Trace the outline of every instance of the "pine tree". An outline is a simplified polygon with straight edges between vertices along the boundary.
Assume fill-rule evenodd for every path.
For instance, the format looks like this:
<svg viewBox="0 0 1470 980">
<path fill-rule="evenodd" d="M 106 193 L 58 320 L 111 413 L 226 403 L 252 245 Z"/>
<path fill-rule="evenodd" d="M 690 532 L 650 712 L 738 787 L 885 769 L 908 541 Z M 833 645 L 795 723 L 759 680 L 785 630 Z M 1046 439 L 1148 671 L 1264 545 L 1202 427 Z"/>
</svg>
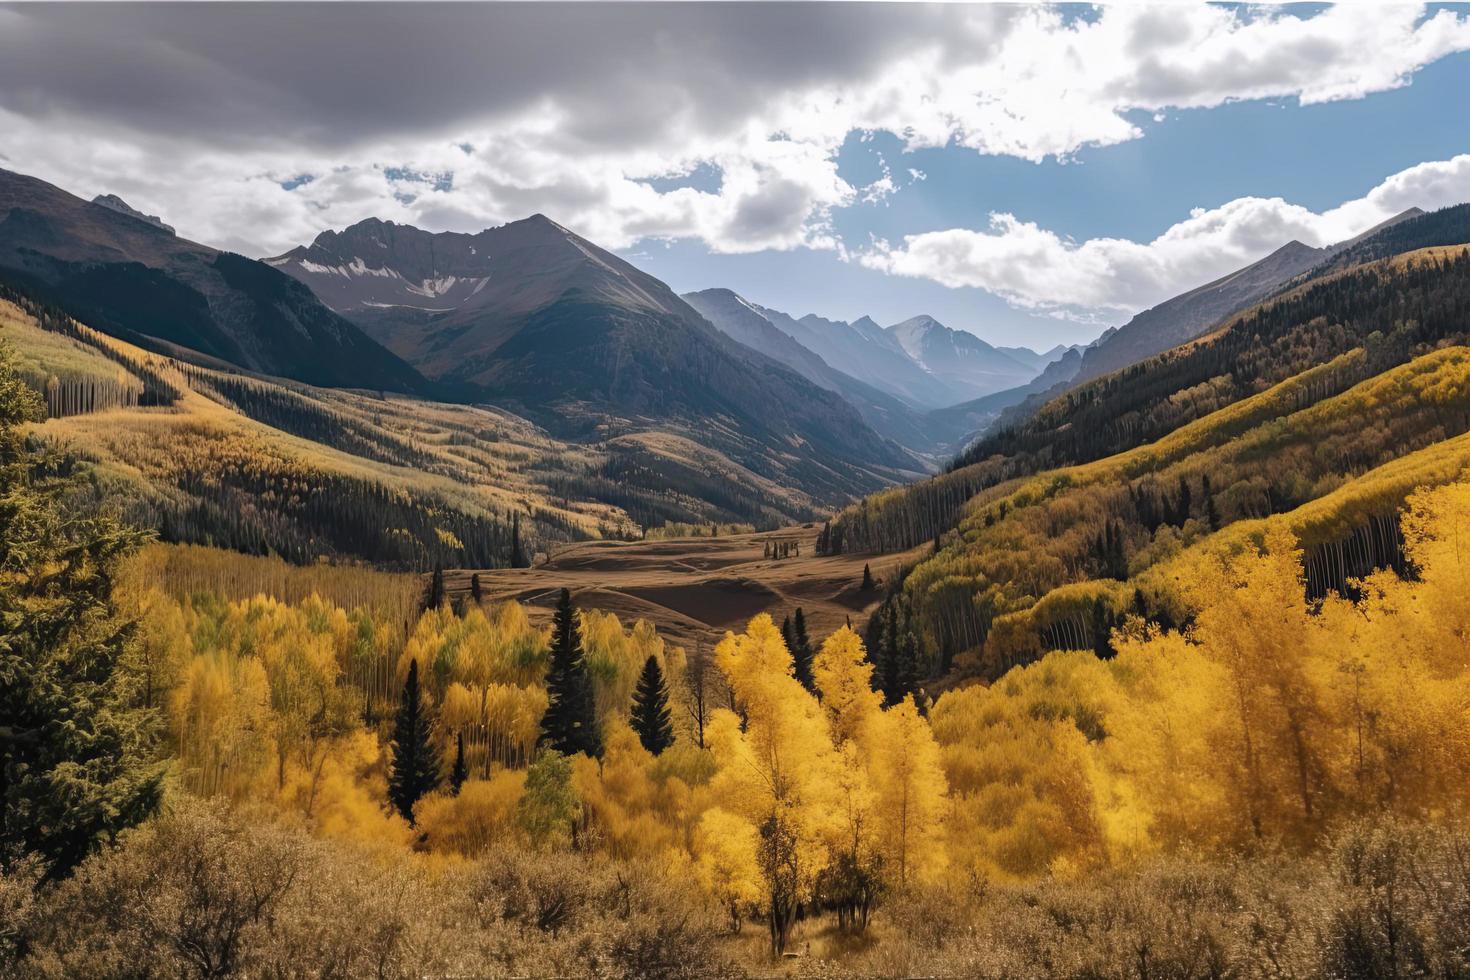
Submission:
<svg viewBox="0 0 1470 980">
<path fill-rule="evenodd" d="M 98 845 L 151 815 L 160 801 L 163 771 L 154 754 L 158 719 L 120 662 L 132 638 L 133 625 L 117 616 L 112 584 L 120 560 L 140 543 L 140 536 L 105 518 L 83 518 L 63 512 L 59 503 L 66 481 L 41 481 L 34 475 L 40 458 L 25 445 L 18 425 L 41 417 L 39 398 L 14 374 L 6 351 L 0 346 L 0 870 L 31 854 L 40 860 L 45 880 L 63 878 Z"/>
<path fill-rule="evenodd" d="M 439 762 L 431 741 L 431 726 L 422 701 L 418 671 L 418 661 L 411 660 L 395 722 L 392 740 L 392 760 L 389 780 L 388 797 L 394 807 L 412 826 L 414 822 L 414 807 L 421 798 L 436 787 L 440 780 Z"/>
<path fill-rule="evenodd" d="M 896 703 L 909 695 L 917 692 L 920 671 L 917 635 L 910 631 L 905 634 L 898 656 L 899 664 L 897 675 L 898 687 L 892 700 Z"/>
<path fill-rule="evenodd" d="M 457 796 L 463 784 L 469 776 L 465 758 L 463 732 L 457 732 L 456 741 L 456 757 L 449 778 L 452 795 Z"/>
<path fill-rule="evenodd" d="M 814 653 L 807 629 L 803 611 L 799 606 L 795 611 L 792 623 L 790 644 L 789 649 L 792 655 L 794 676 L 809 691 L 815 693 L 815 684 L 812 672 L 812 664 Z"/>
<path fill-rule="evenodd" d="M 780 629 L 780 634 L 788 652 L 792 652 L 795 644 L 795 639 L 790 616 L 785 616 Z"/>
<path fill-rule="evenodd" d="M 512 568 L 529 568 L 531 563 L 524 550 L 520 532 L 520 525 L 519 514 L 513 514 L 512 536 L 512 551 L 510 564 Z"/>
<path fill-rule="evenodd" d="M 424 611 L 437 610 L 445 604 L 445 590 L 443 570 L 442 565 L 436 565 L 432 573 L 423 606 Z"/>
<path fill-rule="evenodd" d="M 644 748 L 656 756 L 673 744 L 674 736 L 668 704 L 668 693 L 663 673 L 656 657 L 651 654 L 646 661 L 635 690 L 630 721 L 631 726 L 638 735 Z"/>
<path fill-rule="evenodd" d="M 865 563 L 863 573 L 861 588 L 862 592 L 870 592 L 874 590 L 875 584 L 869 565 Z"/>
<path fill-rule="evenodd" d="M 546 681 L 549 704 L 542 721 L 541 743 L 565 755 L 583 752 L 590 756 L 601 757 L 602 741 L 595 717 L 594 691 L 586 670 L 576 609 L 572 604 L 569 590 L 563 588 L 554 614 L 551 659 Z"/>
</svg>

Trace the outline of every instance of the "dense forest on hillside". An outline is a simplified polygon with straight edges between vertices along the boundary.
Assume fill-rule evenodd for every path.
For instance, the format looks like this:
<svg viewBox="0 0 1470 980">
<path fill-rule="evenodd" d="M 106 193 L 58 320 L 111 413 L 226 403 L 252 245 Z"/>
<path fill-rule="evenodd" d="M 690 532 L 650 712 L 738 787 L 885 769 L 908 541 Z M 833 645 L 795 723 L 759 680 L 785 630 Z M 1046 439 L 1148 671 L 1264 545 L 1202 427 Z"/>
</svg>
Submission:
<svg viewBox="0 0 1470 980">
<path fill-rule="evenodd" d="M 275 554 L 301 564 L 320 560 L 369 562 L 383 567 L 427 571 L 435 567 L 507 567 L 567 540 L 638 537 L 644 528 L 675 524 L 742 523 L 771 527 L 816 516 L 816 503 L 798 490 L 779 487 L 699 445 L 670 434 L 631 434 L 583 447 L 559 443 L 520 418 L 490 407 L 447 405 L 380 393 L 330 390 L 176 360 L 100 334 L 23 293 L 8 289 L 0 299 L 0 337 L 16 347 L 19 373 L 46 398 L 48 422 L 36 430 L 68 451 L 87 474 L 92 506 L 119 508 L 132 523 L 157 530 L 167 541 L 213 545 L 252 554 Z"/>
<path fill-rule="evenodd" d="M 967 502 L 988 487 L 1055 467 L 1101 459 L 1156 440 L 1189 423 L 1357 348 L 1365 353 L 1308 394 L 1322 398 L 1440 346 L 1470 341 L 1470 253 L 1461 248 L 1414 254 L 1331 274 L 1237 316 L 1204 338 L 1079 387 L 1049 402 L 1025 422 L 982 439 L 954 462 L 949 472 L 906 488 L 880 493 L 842 512 L 832 523 L 830 550 L 900 551 L 931 540 L 954 526 Z"/>
</svg>

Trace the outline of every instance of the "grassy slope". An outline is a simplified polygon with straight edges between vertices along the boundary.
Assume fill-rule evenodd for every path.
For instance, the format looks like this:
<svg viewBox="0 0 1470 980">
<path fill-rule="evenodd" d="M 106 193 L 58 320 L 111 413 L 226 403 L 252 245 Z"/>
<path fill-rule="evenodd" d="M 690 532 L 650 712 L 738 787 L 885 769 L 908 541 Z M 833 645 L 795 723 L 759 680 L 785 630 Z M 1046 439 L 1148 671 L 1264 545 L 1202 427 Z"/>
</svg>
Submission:
<svg viewBox="0 0 1470 980">
<path fill-rule="evenodd" d="M 326 478 L 355 481 L 422 504 L 428 513 L 452 511 L 480 518 L 521 514 L 522 532 L 534 547 L 549 548 L 559 541 L 637 534 L 642 521 L 757 518 L 772 526 L 811 512 L 810 499 L 760 478 L 711 451 L 686 442 L 642 438 L 581 446 L 556 440 L 524 419 L 494 408 L 426 402 L 409 397 L 329 389 L 186 364 L 81 327 L 79 340 L 40 328 L 27 310 L 0 302 L 0 337 L 16 350 L 23 367 L 39 387 L 49 375 L 78 375 L 140 383 L 149 372 L 179 393 L 170 406 L 112 408 L 51 419 L 36 427 L 37 434 L 92 462 L 97 484 L 134 505 L 187 508 L 209 495 L 221 472 L 246 472 L 278 494 L 308 494 Z M 670 473 L 703 478 L 705 487 L 679 496 L 661 489 Z"/>
</svg>

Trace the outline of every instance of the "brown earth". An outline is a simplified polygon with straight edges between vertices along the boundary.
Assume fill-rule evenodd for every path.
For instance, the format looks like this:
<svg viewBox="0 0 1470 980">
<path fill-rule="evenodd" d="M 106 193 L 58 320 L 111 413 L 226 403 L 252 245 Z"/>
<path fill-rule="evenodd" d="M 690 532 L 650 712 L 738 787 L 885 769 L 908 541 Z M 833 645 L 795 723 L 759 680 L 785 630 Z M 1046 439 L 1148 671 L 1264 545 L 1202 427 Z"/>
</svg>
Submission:
<svg viewBox="0 0 1470 980">
<path fill-rule="evenodd" d="M 768 612 L 778 621 L 802 608 L 811 634 L 818 639 L 849 621 L 860 629 L 883 594 L 883 583 L 903 565 L 915 562 L 927 551 L 927 545 L 902 554 L 815 556 L 815 524 L 769 532 L 723 536 L 629 542 L 597 541 L 568 545 L 535 568 L 445 571 L 445 591 L 451 600 L 470 595 L 472 574 L 479 574 L 483 602 L 516 599 L 527 604 L 534 620 L 548 617 L 562 587 L 570 588 L 576 604 L 615 613 L 627 622 L 639 619 L 650 620 L 666 638 L 689 649 L 718 642 L 727 630 L 738 630 L 757 613 Z M 762 557 L 766 541 L 796 543 L 801 555 L 779 560 Z M 861 588 L 863 566 L 869 562 L 879 587 L 865 593 Z"/>
</svg>

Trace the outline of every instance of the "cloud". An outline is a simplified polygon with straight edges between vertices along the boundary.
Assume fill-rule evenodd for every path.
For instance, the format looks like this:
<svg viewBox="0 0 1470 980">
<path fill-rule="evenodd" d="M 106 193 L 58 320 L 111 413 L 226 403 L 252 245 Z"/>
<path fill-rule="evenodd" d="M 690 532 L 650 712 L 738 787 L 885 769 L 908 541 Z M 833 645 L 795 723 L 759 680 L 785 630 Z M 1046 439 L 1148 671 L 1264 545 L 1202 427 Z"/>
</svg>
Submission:
<svg viewBox="0 0 1470 980">
<path fill-rule="evenodd" d="M 952 287 L 976 287 L 992 292 L 1018 307 L 1088 320 L 1119 319 L 1253 262 L 1293 239 L 1318 247 L 1348 239 L 1413 206 L 1430 210 L 1470 200 L 1470 153 L 1444 161 L 1422 163 L 1388 177 L 1362 197 L 1320 213 L 1276 198 L 1244 197 L 1212 209 L 1197 209 L 1149 243 L 1103 237 L 1076 243 L 1011 214 L 994 213 L 986 230 L 952 229 L 907 236 L 899 246 L 881 242 L 854 257 L 865 266 L 896 275 L 924 278 Z"/>
<path fill-rule="evenodd" d="M 1470 46 L 1470 16 L 1418 7 L 1333 7 L 1303 15 L 1294 8 L 1104 7 L 1092 12 L 1019 6 L 612 4 L 133 5 L 0 7 L 0 120 L 8 163 L 86 195 L 112 191 L 177 225 L 185 235 L 255 254 L 271 254 L 371 214 L 426 226 L 485 226 L 541 211 L 613 248 L 650 238 L 696 238 L 718 253 L 835 246 L 832 212 L 892 192 L 884 186 L 853 187 L 837 174 L 836 155 L 852 131 L 892 132 L 909 148 L 947 146 L 1037 160 L 1142 137 L 1131 113 L 1203 108 L 1241 99 L 1347 100 L 1404 85 L 1419 67 Z M 717 187 L 654 186 L 701 169 L 721 172 Z M 454 176 L 448 183 L 392 179 L 409 173 Z"/>
</svg>

